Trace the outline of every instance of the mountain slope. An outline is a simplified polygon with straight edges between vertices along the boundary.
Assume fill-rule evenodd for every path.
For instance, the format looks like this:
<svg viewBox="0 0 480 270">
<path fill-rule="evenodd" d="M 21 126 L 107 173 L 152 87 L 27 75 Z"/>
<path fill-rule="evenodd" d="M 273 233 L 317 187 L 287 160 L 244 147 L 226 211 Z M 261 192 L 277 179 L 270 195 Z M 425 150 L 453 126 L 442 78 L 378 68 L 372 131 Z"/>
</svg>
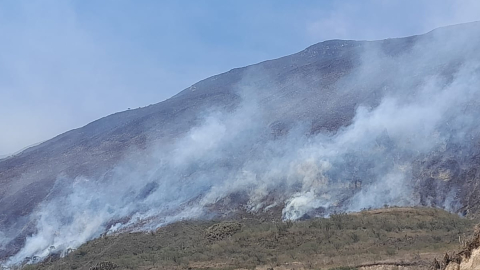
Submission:
<svg viewBox="0 0 480 270">
<path fill-rule="evenodd" d="M 12 157 L 0 160 L 0 258 L 15 254 L 14 262 L 35 254 L 43 257 L 53 250 L 59 252 L 78 245 L 109 230 L 151 229 L 179 219 L 231 214 L 240 209 L 255 212 L 279 208 L 285 220 L 321 215 L 336 211 L 354 211 L 386 204 L 436 206 L 460 213 L 473 215 L 478 212 L 479 142 L 479 93 L 480 22 L 437 29 L 424 35 L 379 41 L 324 41 L 296 54 L 223 73 L 197 83 L 164 102 L 108 116 L 79 129 L 70 131 Z"/>
<path fill-rule="evenodd" d="M 383 208 L 378 210 L 368 211 L 346 215 L 342 214 L 334 215 L 330 219 L 320 218 L 303 221 L 282 223 L 249 218 L 236 221 L 187 221 L 171 224 L 150 233 L 130 233 L 108 236 L 91 241 L 81 246 L 62 259 L 49 261 L 35 265 L 32 269 L 87 269 L 103 261 L 112 262 L 119 269 L 266 269 L 343 269 L 364 269 L 373 263 L 377 266 L 410 266 L 414 269 L 428 269 L 435 257 L 441 257 L 445 252 L 459 247 L 458 238 L 471 233 L 474 222 L 442 210 L 422 208 Z M 408 270 L 412 268 L 402 268 Z"/>
</svg>

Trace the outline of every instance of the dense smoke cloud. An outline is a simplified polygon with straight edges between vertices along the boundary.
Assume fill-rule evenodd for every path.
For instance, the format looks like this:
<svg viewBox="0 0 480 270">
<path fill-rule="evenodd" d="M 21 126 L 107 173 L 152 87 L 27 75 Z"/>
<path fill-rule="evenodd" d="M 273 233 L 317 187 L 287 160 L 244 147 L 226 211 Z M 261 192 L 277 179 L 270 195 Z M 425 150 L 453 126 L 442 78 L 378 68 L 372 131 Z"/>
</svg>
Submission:
<svg viewBox="0 0 480 270">
<path fill-rule="evenodd" d="M 28 237 L 22 250 L 10 259 L 7 264 L 16 264 L 31 256 L 46 256 L 52 252 L 64 252 L 106 232 L 113 233 L 128 230 L 152 230 L 168 223 L 187 218 L 207 218 L 224 210 L 218 210 L 227 204 L 236 204 L 250 212 L 267 211 L 275 206 L 281 206 L 283 218 L 294 220 L 309 216 L 326 216 L 335 211 L 358 211 L 365 208 L 380 207 L 386 204 L 400 206 L 429 205 L 457 211 L 458 202 L 454 188 L 441 199 L 422 198 L 417 189 L 416 162 L 430 155 L 450 155 L 448 148 L 455 144 L 460 150 L 467 150 L 475 144 L 479 132 L 480 90 L 479 61 L 474 44 L 479 44 L 477 36 L 467 28 L 465 33 L 454 35 L 449 31 L 431 33 L 416 42 L 410 50 L 394 55 L 384 52 L 378 43 L 367 43 L 359 49 L 361 53 L 361 65 L 335 84 L 342 97 L 353 95 L 368 97 L 360 100 L 351 123 L 334 132 L 310 132 L 311 124 L 306 120 L 290 123 L 287 132 L 275 135 L 270 128 L 271 112 L 264 102 L 276 89 L 252 89 L 246 77 L 238 86 L 237 94 L 241 97 L 241 103 L 232 112 L 218 106 L 202 112 L 200 123 L 170 144 L 151 145 L 147 153 L 135 151 L 99 180 L 80 176 L 73 180 L 60 176 L 47 199 L 30 218 L 36 225 L 36 233 Z M 433 176 L 441 185 L 448 186 L 453 173 L 448 169 L 434 171 Z M 8 242 L 6 234 L 0 233 L 2 247 Z"/>
</svg>

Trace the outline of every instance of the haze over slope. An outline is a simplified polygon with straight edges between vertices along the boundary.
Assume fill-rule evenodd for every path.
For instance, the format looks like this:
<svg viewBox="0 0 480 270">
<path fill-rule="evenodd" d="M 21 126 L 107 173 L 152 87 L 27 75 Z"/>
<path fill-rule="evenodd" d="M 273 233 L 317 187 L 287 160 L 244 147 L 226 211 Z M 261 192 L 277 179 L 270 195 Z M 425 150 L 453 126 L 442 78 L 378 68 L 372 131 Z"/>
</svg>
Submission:
<svg viewBox="0 0 480 270">
<path fill-rule="evenodd" d="M 437 29 L 425 35 L 379 41 L 324 41 L 296 54 L 227 72 L 201 81 L 166 101 L 153 105 L 108 116 L 79 129 L 68 132 L 10 158 L 0 160 L 0 257 L 9 257 L 8 263 L 18 263 L 28 256 L 42 256 L 72 248 L 107 231 L 152 229 L 183 218 L 199 218 L 232 214 L 239 210 L 258 212 L 280 207 L 284 219 L 297 219 L 308 216 L 327 215 L 333 211 L 353 211 L 385 205 L 422 205 L 433 206 L 464 214 L 477 214 L 479 148 L 480 22 Z"/>
</svg>

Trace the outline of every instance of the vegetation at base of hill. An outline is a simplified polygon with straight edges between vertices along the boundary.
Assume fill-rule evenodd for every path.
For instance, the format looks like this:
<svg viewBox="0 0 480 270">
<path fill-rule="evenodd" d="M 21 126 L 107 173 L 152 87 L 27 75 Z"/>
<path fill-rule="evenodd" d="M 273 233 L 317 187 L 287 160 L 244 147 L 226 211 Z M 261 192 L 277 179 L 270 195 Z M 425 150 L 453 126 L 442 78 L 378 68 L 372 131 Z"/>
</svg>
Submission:
<svg viewBox="0 0 480 270">
<path fill-rule="evenodd" d="M 258 219 L 244 219 L 229 221 L 184 221 L 172 224 L 149 233 L 128 233 L 108 236 L 90 241 L 65 257 L 56 261 L 34 265 L 28 265 L 23 269 L 89 269 L 100 262 L 107 261 L 111 262 L 119 269 L 253 269 L 257 266 L 264 266 L 268 269 L 289 266 L 301 263 L 296 269 L 350 269 L 354 266 L 388 259 L 405 260 L 419 260 L 425 254 L 440 254 L 459 247 L 461 240 L 472 232 L 475 221 L 461 218 L 456 215 L 438 209 L 426 208 L 386 208 L 350 214 L 337 214 L 327 218 L 318 218 L 294 222 L 262 221 Z"/>
</svg>

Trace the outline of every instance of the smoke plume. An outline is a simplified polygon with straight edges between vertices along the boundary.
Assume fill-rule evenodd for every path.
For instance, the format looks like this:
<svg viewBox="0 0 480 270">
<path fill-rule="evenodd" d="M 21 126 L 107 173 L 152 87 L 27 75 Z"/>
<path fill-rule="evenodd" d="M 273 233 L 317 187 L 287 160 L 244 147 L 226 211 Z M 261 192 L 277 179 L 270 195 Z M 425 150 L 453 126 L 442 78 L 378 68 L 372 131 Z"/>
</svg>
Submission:
<svg viewBox="0 0 480 270">
<path fill-rule="evenodd" d="M 261 90 L 249 83 L 256 78 L 270 76 L 252 67 L 253 78 L 246 76 L 237 86 L 237 94 L 242 100 L 234 110 L 215 106 L 199 114 L 201 121 L 182 136 L 169 143 L 149 145 L 147 152 L 139 152 L 134 149 L 112 170 L 99 179 L 92 179 L 82 176 L 72 179 L 59 175 L 51 194 L 29 218 L 36 226 L 35 233 L 27 237 L 24 247 L 6 262 L 7 265 L 17 264 L 32 256 L 44 257 L 53 252 L 64 252 L 102 234 L 133 230 L 148 231 L 181 219 L 207 218 L 218 213 L 223 205 L 234 204 L 249 212 L 258 213 L 280 206 L 284 220 L 295 220 L 306 217 L 325 216 L 338 211 L 347 212 L 390 205 L 403 206 L 426 205 L 445 208 L 451 211 L 458 211 L 458 197 L 451 183 L 453 173 L 448 167 L 433 172 L 438 188 L 451 188 L 443 198 L 422 197 L 418 190 L 419 183 L 418 163 L 431 156 L 452 155 L 451 147 L 455 146 L 457 156 L 466 155 L 476 144 L 479 134 L 480 66 L 478 50 L 479 38 L 472 28 L 462 33 L 453 33 L 447 29 L 440 32 L 434 31 L 415 41 L 411 48 L 395 54 L 385 52 L 379 42 L 363 42 L 358 51 L 360 64 L 350 73 L 342 77 L 335 84 L 339 99 L 330 102 L 340 104 L 358 96 L 353 119 L 335 131 L 312 131 L 312 122 L 307 118 L 286 122 L 281 132 L 273 132 L 272 116 L 280 111 L 272 111 L 271 98 L 279 104 L 288 105 L 295 96 L 276 97 L 278 90 L 275 84 L 265 83 Z M 10 232 L 0 232 L 0 244 L 2 248 L 12 239 Z M 302 80 L 290 82 L 302 89 Z"/>
</svg>

